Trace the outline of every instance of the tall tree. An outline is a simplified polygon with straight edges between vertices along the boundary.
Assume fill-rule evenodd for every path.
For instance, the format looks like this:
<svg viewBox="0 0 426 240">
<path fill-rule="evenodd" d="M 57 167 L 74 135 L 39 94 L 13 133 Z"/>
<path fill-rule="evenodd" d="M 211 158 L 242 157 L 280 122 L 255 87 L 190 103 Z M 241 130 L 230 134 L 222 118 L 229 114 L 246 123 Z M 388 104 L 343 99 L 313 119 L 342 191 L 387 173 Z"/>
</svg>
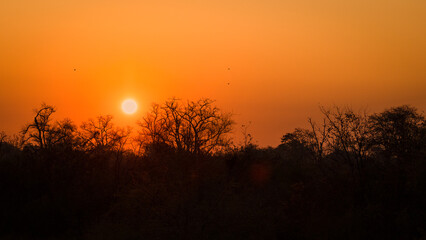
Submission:
<svg viewBox="0 0 426 240">
<path fill-rule="evenodd" d="M 326 120 L 325 125 L 328 125 L 329 131 L 328 143 L 329 147 L 333 149 L 334 152 L 341 154 L 346 161 L 350 164 L 353 171 L 356 170 L 360 177 L 363 165 L 370 152 L 371 147 L 370 140 L 371 133 L 367 113 L 365 112 L 354 112 L 350 107 L 341 108 L 336 106 L 335 108 L 327 109 L 321 106 L 321 110 Z"/>
<path fill-rule="evenodd" d="M 35 110 L 35 116 L 33 121 L 25 126 L 21 132 L 23 136 L 25 142 L 30 142 L 36 144 L 40 149 L 44 149 L 48 147 L 48 140 L 51 129 L 51 118 L 52 114 L 56 112 L 56 110 L 53 106 L 43 103 L 40 108 Z"/>
<path fill-rule="evenodd" d="M 157 104 L 153 105 L 151 112 L 138 123 L 141 128 L 140 133 L 141 139 L 146 140 L 145 144 L 156 144 L 161 143 L 166 144 L 180 151 L 186 151 L 197 154 L 202 153 L 210 153 L 222 149 L 230 144 L 230 139 L 228 135 L 232 128 L 233 122 L 230 114 L 221 112 L 219 108 L 213 106 L 214 101 L 209 99 L 201 99 L 197 101 L 189 101 L 185 104 L 176 99 L 170 99 L 161 106 Z"/>
</svg>

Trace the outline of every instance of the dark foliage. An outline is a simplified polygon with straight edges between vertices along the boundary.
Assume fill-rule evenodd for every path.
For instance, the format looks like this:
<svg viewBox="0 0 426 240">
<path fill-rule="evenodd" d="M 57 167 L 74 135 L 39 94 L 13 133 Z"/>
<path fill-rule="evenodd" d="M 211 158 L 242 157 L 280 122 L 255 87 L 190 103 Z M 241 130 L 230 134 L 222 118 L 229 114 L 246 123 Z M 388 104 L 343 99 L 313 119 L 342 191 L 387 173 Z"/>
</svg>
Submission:
<svg viewBox="0 0 426 240">
<path fill-rule="evenodd" d="M 396 107 L 377 114 L 356 113 L 350 109 L 323 109 L 324 119 L 320 125 L 310 121 L 311 129 L 298 129 L 283 136 L 281 145 L 276 148 L 259 148 L 251 144 L 221 152 L 206 153 L 196 140 L 185 146 L 179 146 L 179 136 L 170 137 L 161 132 L 150 131 L 150 140 L 143 144 L 143 155 L 123 148 L 129 138 L 129 131 L 114 127 L 109 116 L 91 120 L 83 124 L 80 131 L 70 120 L 54 122 L 45 111 L 55 109 L 43 104 L 41 112 L 36 111 L 41 121 L 37 118 L 25 128 L 26 143 L 9 139 L 2 132 L 0 144 L 0 238 L 5 239 L 426 239 L 426 128 L 424 116 L 414 108 L 407 106 Z M 145 131 L 153 122 L 154 114 L 146 118 Z M 176 127 L 177 122 L 167 123 L 166 133 Z M 232 122 L 226 116 L 227 126 Z"/>
</svg>

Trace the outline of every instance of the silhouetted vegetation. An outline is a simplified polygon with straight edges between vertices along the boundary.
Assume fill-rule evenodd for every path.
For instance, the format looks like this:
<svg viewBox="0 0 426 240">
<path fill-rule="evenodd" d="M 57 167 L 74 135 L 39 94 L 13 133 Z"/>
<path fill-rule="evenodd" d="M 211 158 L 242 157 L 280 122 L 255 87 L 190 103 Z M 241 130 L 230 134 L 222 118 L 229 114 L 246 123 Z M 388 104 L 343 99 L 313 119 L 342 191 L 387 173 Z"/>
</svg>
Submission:
<svg viewBox="0 0 426 240">
<path fill-rule="evenodd" d="M 9 239 L 417 239 L 426 239 L 426 122 L 422 113 L 410 106 L 399 106 L 374 114 L 356 112 L 349 108 L 321 108 L 323 119 L 318 122 L 309 119 L 310 129 L 297 129 L 283 135 L 281 143 L 277 148 L 260 148 L 253 144 L 247 128 L 243 127 L 245 137 L 243 146 L 234 146 L 229 136 L 233 123 L 231 115 L 220 111 L 209 98 L 186 103 L 172 99 L 162 104 L 155 104 L 146 116 L 138 122 L 139 128 L 133 131 L 115 126 L 112 116 L 100 116 L 82 123 L 79 127 L 69 119 L 54 120 L 55 107 L 45 104 L 35 111 L 34 119 L 25 126 L 20 134 L 12 137 L 0 132 L 0 238 Z"/>
</svg>

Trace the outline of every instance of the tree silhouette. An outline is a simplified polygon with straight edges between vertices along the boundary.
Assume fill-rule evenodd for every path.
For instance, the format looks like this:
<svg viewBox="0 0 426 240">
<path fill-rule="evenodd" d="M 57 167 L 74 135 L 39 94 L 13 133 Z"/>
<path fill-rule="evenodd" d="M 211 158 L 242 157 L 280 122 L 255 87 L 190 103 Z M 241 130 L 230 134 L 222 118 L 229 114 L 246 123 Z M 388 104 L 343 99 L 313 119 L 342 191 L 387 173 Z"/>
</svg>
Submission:
<svg viewBox="0 0 426 240">
<path fill-rule="evenodd" d="M 44 149 L 48 147 L 49 143 L 49 135 L 51 132 L 51 115 L 57 110 L 53 106 L 43 103 L 39 109 L 34 110 L 36 114 L 33 121 L 25 126 L 21 132 L 24 138 L 24 142 L 28 142 L 35 143 L 40 149 Z"/>
<path fill-rule="evenodd" d="M 417 112 L 417 109 L 406 105 L 401 106 L 388 109 L 381 113 L 372 115 L 370 118 L 370 122 L 372 126 L 373 137 L 374 143 L 380 147 L 389 157 L 393 158 L 409 160 L 413 153 L 425 147 L 426 125 L 425 118 Z"/>
<path fill-rule="evenodd" d="M 130 128 L 122 128 L 114 124 L 112 116 L 102 116 L 83 122 L 79 129 L 69 118 L 57 122 L 52 118 L 55 108 L 44 104 L 35 111 L 35 119 L 25 126 L 24 137 L 26 143 L 44 151 L 35 151 L 30 147 L 22 147 L 17 140 L 0 133 L 0 239 L 10 239 L 244 239 L 425 239 L 426 224 L 426 165 L 426 129 L 424 115 L 413 107 L 403 106 L 393 108 L 371 115 L 344 107 L 321 108 L 324 117 L 318 122 L 308 119 L 308 128 L 297 128 L 292 132 L 283 135 L 280 146 L 264 148 L 250 144 L 251 137 L 243 126 L 246 138 L 240 147 L 227 148 L 232 121 L 230 115 L 221 111 L 208 99 L 184 102 L 173 98 L 162 104 L 154 104 L 151 111 L 139 122 L 138 144 L 146 151 L 141 154 L 129 150 Z"/>
<path fill-rule="evenodd" d="M 202 153 L 210 153 L 222 149 L 230 144 L 230 139 L 227 135 L 231 130 L 233 122 L 230 114 L 221 112 L 217 107 L 213 106 L 214 101 L 207 99 L 201 99 L 197 101 L 189 101 L 184 105 L 176 99 L 170 99 L 163 105 L 154 104 L 150 113 L 140 121 L 138 123 L 141 128 L 140 134 L 141 138 L 145 140 L 147 144 L 166 144 L 174 148 L 179 151 L 185 151 L 197 154 Z"/>
<path fill-rule="evenodd" d="M 327 143 L 329 142 L 331 128 L 327 125 L 326 119 L 323 119 L 323 124 L 319 126 L 310 118 L 308 120 L 311 128 L 310 130 L 306 129 L 296 128 L 292 133 L 288 133 L 284 135 L 281 139 L 281 144 L 289 147 L 293 149 L 306 150 L 312 155 L 315 162 L 320 163 L 321 161 L 329 151 Z"/>
<path fill-rule="evenodd" d="M 321 106 L 321 111 L 325 117 L 326 121 L 325 125 L 329 128 L 329 131 L 328 143 L 335 153 L 340 153 L 343 158 L 350 164 L 352 171 L 356 171 L 360 178 L 364 162 L 365 162 L 371 148 L 370 140 L 371 136 L 370 127 L 367 114 L 365 112 L 359 113 L 354 112 L 350 107 L 341 108 L 337 106 L 331 109 L 327 109 Z"/>
<path fill-rule="evenodd" d="M 64 148 L 68 148 L 71 149 L 79 146 L 77 142 L 76 137 L 77 126 L 70 119 L 66 118 L 66 119 L 59 121 L 52 125 L 49 131 L 49 136 L 46 140 L 48 145 L 53 146 L 60 146 Z"/>
<path fill-rule="evenodd" d="M 7 136 L 5 132 L 4 131 L 0 131 L 0 158 L 1 158 L 3 153 L 2 150 L 3 145 L 6 141 Z"/>
<path fill-rule="evenodd" d="M 82 123 L 80 127 L 81 129 L 79 136 L 81 141 L 81 145 L 83 149 L 92 150 L 101 150 L 105 151 L 112 150 L 122 151 L 123 150 L 131 131 L 130 128 L 125 129 L 123 128 L 115 127 L 112 121 L 113 118 L 110 114 L 105 116 L 99 116 L 95 119 L 90 119 L 87 121 Z"/>
</svg>

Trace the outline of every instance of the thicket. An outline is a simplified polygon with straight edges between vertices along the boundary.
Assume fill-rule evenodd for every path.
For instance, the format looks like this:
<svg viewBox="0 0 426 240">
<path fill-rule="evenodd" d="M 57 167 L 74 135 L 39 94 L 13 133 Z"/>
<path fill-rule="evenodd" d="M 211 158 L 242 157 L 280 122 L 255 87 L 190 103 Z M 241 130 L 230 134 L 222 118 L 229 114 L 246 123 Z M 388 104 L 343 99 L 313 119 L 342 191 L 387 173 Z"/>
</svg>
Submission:
<svg viewBox="0 0 426 240">
<path fill-rule="evenodd" d="M 184 103 L 174 98 L 161 105 L 154 105 L 151 112 L 139 122 L 139 127 L 131 135 L 131 129 L 114 126 L 112 116 L 101 116 L 83 123 L 79 128 L 69 119 L 54 122 L 55 107 L 44 104 L 35 111 L 34 119 L 25 126 L 20 134 L 12 137 L 0 133 L 0 237 L 6 239 L 321 239 L 426 239 L 426 123 L 422 113 L 410 106 L 399 106 L 374 114 L 356 112 L 349 108 L 321 108 L 323 120 L 315 122 L 309 119 L 310 129 L 297 129 L 283 135 L 281 143 L 277 148 L 260 148 L 248 140 L 241 146 L 234 146 L 229 136 L 233 123 L 230 115 L 222 112 L 208 99 Z"/>
</svg>

